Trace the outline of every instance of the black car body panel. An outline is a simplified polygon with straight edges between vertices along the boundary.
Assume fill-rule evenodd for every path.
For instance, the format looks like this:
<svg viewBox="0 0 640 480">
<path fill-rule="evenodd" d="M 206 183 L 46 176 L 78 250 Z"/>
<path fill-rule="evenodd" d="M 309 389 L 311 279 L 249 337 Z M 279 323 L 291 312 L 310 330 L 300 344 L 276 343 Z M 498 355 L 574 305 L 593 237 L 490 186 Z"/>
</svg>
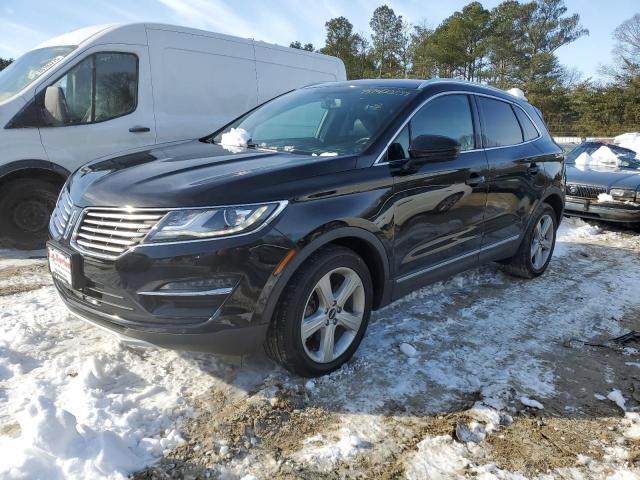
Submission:
<svg viewBox="0 0 640 480">
<path fill-rule="evenodd" d="M 351 247 L 365 260 L 373 277 L 375 293 L 374 308 L 378 308 L 420 286 L 484 262 L 509 257 L 518 249 L 532 212 L 543 200 L 552 204 L 560 220 L 564 206 L 564 171 L 562 151 L 551 139 L 537 111 L 531 105 L 501 91 L 460 81 L 404 81 L 344 82 L 376 88 L 410 88 L 410 100 L 367 149 L 356 155 L 317 156 L 243 148 L 229 149 L 204 140 L 177 143 L 90 162 L 73 174 L 64 189 L 73 208 L 66 233 L 51 241 L 52 246 L 76 255 L 72 240 L 87 209 L 99 208 L 133 212 L 288 201 L 285 209 L 260 231 L 226 238 L 134 245 L 114 260 L 82 254 L 82 286 L 72 290 L 54 277 L 56 286 L 71 312 L 125 337 L 169 347 L 225 353 L 241 353 L 257 348 L 262 342 L 281 293 L 298 267 L 314 252 L 329 242 Z M 387 157 L 389 146 L 417 109 L 435 97 L 454 93 L 468 96 L 473 113 L 476 148 L 461 153 L 456 160 L 430 161 L 412 170 Z M 508 147 L 484 148 L 483 121 L 474 100 L 476 94 L 500 99 L 524 110 L 540 133 L 536 139 Z M 156 295 L 163 284 L 218 279 L 225 293 L 202 297 Z"/>
<path fill-rule="evenodd" d="M 571 163 L 567 163 L 567 188 L 566 215 L 590 219 L 614 222 L 633 223 L 640 223 L 640 159 L 637 159 L 634 151 L 617 146 L 598 142 L 585 142 L 575 148 L 566 156 Z M 618 166 L 606 166 L 577 165 L 573 162 L 583 152 L 590 154 L 602 146 L 606 146 L 624 161 Z M 619 199 L 598 199 L 599 194 L 609 194 L 612 189 L 622 189 L 631 192 L 635 192 L 635 198 Z"/>
</svg>

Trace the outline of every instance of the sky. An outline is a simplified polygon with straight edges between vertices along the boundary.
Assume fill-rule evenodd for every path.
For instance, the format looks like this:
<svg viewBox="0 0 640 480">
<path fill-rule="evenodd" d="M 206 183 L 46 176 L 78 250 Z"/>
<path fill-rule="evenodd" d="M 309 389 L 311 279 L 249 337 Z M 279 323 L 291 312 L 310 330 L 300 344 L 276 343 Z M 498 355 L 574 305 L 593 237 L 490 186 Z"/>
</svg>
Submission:
<svg viewBox="0 0 640 480">
<path fill-rule="evenodd" d="M 312 42 L 317 49 L 324 44 L 324 23 L 332 17 L 345 16 L 354 24 L 355 31 L 370 35 L 368 23 L 374 9 L 385 2 L 412 24 L 426 24 L 434 28 L 445 18 L 469 2 L 465 0 L 320 0 L 83 0 L 0 0 L 0 58 L 16 58 L 48 38 L 92 24 L 139 22 L 157 22 L 175 24 L 204 29 L 244 37 L 248 37 L 288 46 L 291 41 Z M 610 62 L 613 44 L 612 33 L 616 26 L 640 11 L 640 0 L 564 0 L 570 13 L 580 13 L 582 25 L 590 30 L 590 35 L 561 48 L 557 53 L 562 64 L 582 73 L 584 77 L 598 78 L 600 68 Z M 500 0 L 482 0 L 486 9 L 498 4 Z"/>
</svg>

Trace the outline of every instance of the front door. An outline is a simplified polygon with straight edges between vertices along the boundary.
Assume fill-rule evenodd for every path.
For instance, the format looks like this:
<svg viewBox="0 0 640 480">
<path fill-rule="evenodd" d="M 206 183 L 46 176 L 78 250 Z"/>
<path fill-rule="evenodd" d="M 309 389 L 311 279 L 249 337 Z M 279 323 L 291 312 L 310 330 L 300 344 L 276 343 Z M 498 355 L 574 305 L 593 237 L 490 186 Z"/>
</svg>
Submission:
<svg viewBox="0 0 640 480">
<path fill-rule="evenodd" d="M 395 171 L 394 190 L 394 212 L 395 278 L 399 291 L 407 291 L 424 282 L 476 264 L 482 240 L 484 213 L 487 195 L 487 186 L 485 179 L 488 174 L 488 166 L 484 151 L 475 147 L 479 142 L 473 105 L 469 96 L 464 94 L 448 94 L 429 101 L 418 111 L 390 147 L 388 152 L 391 169 Z M 406 161 L 411 140 L 420 135 L 440 135 L 455 139 L 461 146 L 461 153 L 455 160 L 433 160 L 408 173 L 392 166 Z"/>
<path fill-rule="evenodd" d="M 45 85 L 36 93 L 38 102 L 43 106 L 44 124 L 40 129 L 42 142 L 50 160 L 72 171 L 81 165 L 96 158 L 155 143 L 155 125 L 147 46 L 113 44 L 95 47 L 89 51 L 54 82 Z"/>
</svg>

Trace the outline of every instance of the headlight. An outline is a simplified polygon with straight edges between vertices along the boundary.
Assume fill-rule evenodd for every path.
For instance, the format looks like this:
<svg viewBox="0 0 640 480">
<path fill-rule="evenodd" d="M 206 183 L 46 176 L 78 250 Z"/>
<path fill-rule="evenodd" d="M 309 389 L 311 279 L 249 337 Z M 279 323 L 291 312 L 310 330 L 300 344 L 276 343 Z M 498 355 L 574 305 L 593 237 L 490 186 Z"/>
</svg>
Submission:
<svg viewBox="0 0 640 480">
<path fill-rule="evenodd" d="M 225 237 L 257 231 L 286 207 L 287 201 L 271 203 L 235 206 L 177 210 L 167 213 L 145 239 L 145 243 L 176 241 Z"/>
<path fill-rule="evenodd" d="M 628 201 L 634 201 L 635 197 L 635 190 L 631 190 L 616 188 L 610 189 L 610 194 L 615 200 Z"/>
</svg>

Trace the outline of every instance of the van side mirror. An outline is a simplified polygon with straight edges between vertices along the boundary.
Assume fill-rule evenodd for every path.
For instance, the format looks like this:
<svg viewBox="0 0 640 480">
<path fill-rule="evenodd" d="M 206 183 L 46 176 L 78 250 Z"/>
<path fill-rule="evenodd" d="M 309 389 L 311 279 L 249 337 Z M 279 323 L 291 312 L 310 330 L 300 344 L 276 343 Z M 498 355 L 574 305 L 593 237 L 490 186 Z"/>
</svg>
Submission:
<svg viewBox="0 0 640 480">
<path fill-rule="evenodd" d="M 66 101 L 64 93 L 61 87 L 50 86 L 46 88 L 44 98 L 44 115 L 46 124 L 54 126 L 63 125 L 68 122 L 68 115 Z"/>
<path fill-rule="evenodd" d="M 446 161 L 455 159 L 460 155 L 461 145 L 455 140 L 448 137 L 436 135 L 420 135 L 413 139 L 409 148 L 409 161 L 413 166 L 423 164 L 432 161 Z"/>
</svg>

